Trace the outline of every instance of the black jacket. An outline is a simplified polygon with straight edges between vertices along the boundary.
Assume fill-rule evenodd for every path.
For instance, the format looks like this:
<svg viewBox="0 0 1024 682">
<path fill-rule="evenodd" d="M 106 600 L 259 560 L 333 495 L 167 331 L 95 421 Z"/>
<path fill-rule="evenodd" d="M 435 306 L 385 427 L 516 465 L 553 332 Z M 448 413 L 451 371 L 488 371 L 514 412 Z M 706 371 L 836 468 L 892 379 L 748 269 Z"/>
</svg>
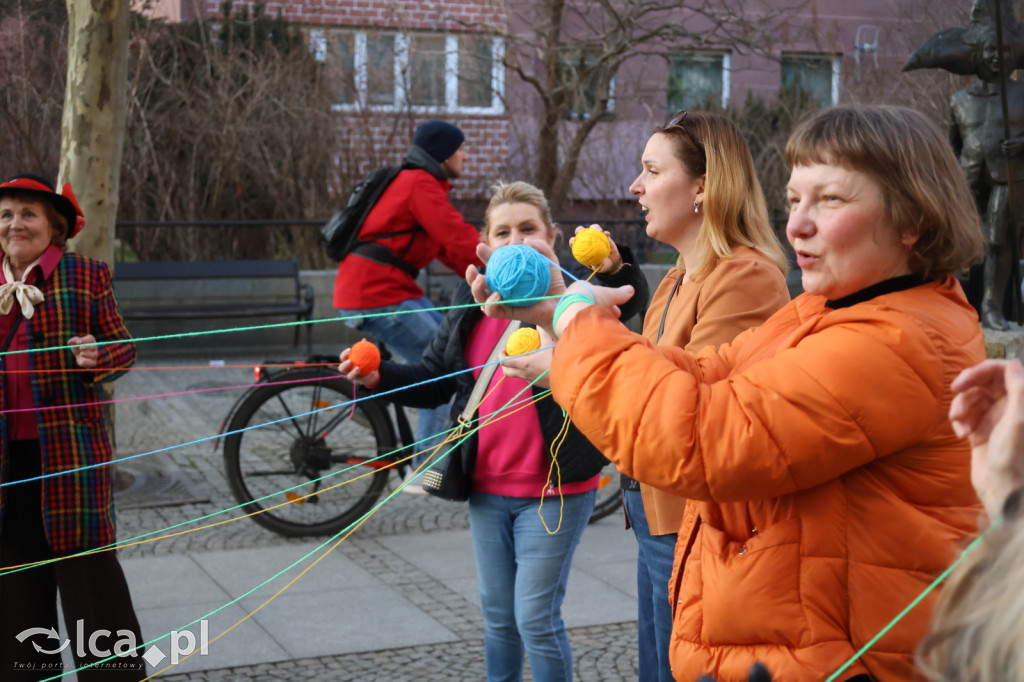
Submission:
<svg viewBox="0 0 1024 682">
<path fill-rule="evenodd" d="M 465 408 L 475 382 L 466 360 L 465 351 L 470 333 L 483 314 L 478 306 L 451 309 L 443 320 L 437 333 L 418 364 L 407 364 L 388 361 L 383 362 L 380 369 L 381 381 L 373 392 L 391 391 L 406 386 L 410 387 L 389 394 L 389 398 L 402 405 L 420 408 L 432 408 L 446 403 L 455 396 L 450 412 L 452 424 Z M 601 285 L 615 287 L 628 284 L 634 287 L 635 295 L 620 308 L 623 322 L 645 310 L 649 299 L 649 288 L 645 277 L 628 248 L 619 246 L 623 262 L 629 264 L 614 275 L 597 274 L 593 278 Z M 563 481 L 584 480 L 597 472 L 585 464 L 582 470 L 574 469 L 572 460 L 578 455 L 581 462 L 593 461 L 598 455 L 597 451 L 575 427 L 571 427 L 560 450 L 564 454 L 559 458 Z M 535 403 L 545 446 L 549 447 L 561 429 L 565 418 L 563 411 L 549 395 Z M 452 305 L 462 305 L 474 302 L 469 285 L 461 281 L 453 297 Z M 581 279 L 586 279 L 591 271 L 574 260 L 561 266 Z M 473 437 L 465 441 L 465 446 L 475 451 L 477 440 Z M 534 385 L 532 389 L 534 396 L 547 390 Z"/>
</svg>

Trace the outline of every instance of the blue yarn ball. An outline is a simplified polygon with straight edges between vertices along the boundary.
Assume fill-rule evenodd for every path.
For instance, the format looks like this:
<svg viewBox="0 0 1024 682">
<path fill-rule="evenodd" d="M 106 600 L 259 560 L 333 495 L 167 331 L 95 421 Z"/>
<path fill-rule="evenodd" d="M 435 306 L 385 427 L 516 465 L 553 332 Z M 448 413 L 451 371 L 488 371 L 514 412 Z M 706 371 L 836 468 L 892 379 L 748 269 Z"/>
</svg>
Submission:
<svg viewBox="0 0 1024 682">
<path fill-rule="evenodd" d="M 499 293 L 505 302 L 517 299 L 529 299 L 542 297 L 547 294 L 551 282 L 550 261 L 533 248 L 520 244 L 510 244 L 496 249 L 487 263 L 486 276 L 488 288 L 493 292 Z M 521 307 L 532 305 L 532 300 L 506 304 Z"/>
</svg>

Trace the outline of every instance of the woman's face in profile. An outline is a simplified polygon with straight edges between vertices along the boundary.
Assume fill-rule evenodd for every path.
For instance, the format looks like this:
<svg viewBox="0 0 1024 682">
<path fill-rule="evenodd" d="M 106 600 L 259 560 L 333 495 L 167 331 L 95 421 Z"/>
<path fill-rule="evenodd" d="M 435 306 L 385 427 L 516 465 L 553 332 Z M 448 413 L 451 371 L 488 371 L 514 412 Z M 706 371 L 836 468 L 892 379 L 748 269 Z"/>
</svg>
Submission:
<svg viewBox="0 0 1024 682">
<path fill-rule="evenodd" d="M 648 141 L 641 159 L 642 170 L 629 189 L 638 199 L 645 216 L 647 236 L 677 248 L 701 227 L 701 215 L 694 212 L 694 201 L 703 202 L 703 178 L 693 178 L 677 155 L 671 135 L 656 132 Z"/>
<path fill-rule="evenodd" d="M 41 201 L 28 201 L 4 196 L 0 201 L 0 248 L 16 266 L 23 267 L 29 265 L 42 255 L 52 241 L 56 231 L 51 226 L 45 206 Z"/>
<path fill-rule="evenodd" d="M 910 273 L 908 247 L 901 239 L 885 213 L 882 189 L 865 174 L 838 166 L 822 164 L 794 167 L 787 189 L 789 216 L 786 232 L 801 271 L 804 291 L 836 300 L 887 279 Z"/>
<path fill-rule="evenodd" d="M 492 208 L 489 214 L 486 235 L 486 244 L 495 249 L 508 244 L 522 244 L 526 238 L 531 237 L 546 240 L 553 248 L 555 239 L 554 229 L 549 229 L 545 223 L 541 212 L 537 207 L 527 203 L 504 203 Z"/>
</svg>

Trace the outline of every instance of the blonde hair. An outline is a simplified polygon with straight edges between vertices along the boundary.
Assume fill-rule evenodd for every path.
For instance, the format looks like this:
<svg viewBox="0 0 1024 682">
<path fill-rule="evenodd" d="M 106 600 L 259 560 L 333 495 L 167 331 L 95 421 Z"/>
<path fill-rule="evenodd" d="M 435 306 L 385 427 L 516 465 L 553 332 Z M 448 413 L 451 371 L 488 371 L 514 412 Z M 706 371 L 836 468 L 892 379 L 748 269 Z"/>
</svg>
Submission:
<svg viewBox="0 0 1024 682">
<path fill-rule="evenodd" d="M 658 128 L 653 132 L 666 135 L 672 139 L 677 156 L 688 173 L 694 178 L 705 177 L 705 197 L 701 208 L 703 216 L 696 243 L 696 255 L 693 262 L 679 265 L 687 270 L 691 279 L 699 280 L 707 275 L 721 259 L 731 257 L 736 246 L 746 246 L 767 255 L 784 273 L 788 270 L 787 260 L 771 225 L 762 187 L 757 177 L 749 146 L 735 125 L 719 113 L 690 112 L 673 125 Z"/>
<path fill-rule="evenodd" d="M 990 529 L 982 541 L 953 572 L 936 603 L 929 635 L 924 638 L 917 652 L 918 666 L 930 680 L 937 682 L 1004 682 L 1008 680 L 1024 680 L 1024 525 L 1018 517 Z"/>
<path fill-rule="evenodd" d="M 530 205 L 538 209 L 549 236 L 553 234 L 555 243 L 559 241 L 560 233 L 552 218 L 550 206 L 543 191 L 531 184 L 521 181 L 508 182 L 500 181 L 490 188 L 493 193 L 487 207 L 484 217 L 484 225 L 481 236 L 485 242 L 488 238 L 491 227 L 491 218 L 493 209 L 500 205 L 519 203 Z"/>
<path fill-rule="evenodd" d="M 785 157 L 788 167 L 816 164 L 836 165 L 866 174 L 881 190 L 888 216 L 900 237 L 916 237 L 917 241 L 910 251 L 909 264 L 911 271 L 927 279 L 935 279 L 982 260 L 986 249 L 980 218 L 970 189 L 951 147 L 936 125 L 916 110 L 895 106 L 861 106 L 853 105 L 822 110 L 798 126 L 787 143 Z"/>
</svg>

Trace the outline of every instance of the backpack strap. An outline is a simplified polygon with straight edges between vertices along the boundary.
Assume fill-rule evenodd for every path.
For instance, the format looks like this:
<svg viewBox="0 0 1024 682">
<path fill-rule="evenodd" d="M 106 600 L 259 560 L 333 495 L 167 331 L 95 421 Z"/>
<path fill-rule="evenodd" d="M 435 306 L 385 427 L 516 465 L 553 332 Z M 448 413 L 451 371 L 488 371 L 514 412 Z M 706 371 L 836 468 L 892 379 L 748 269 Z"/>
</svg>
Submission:
<svg viewBox="0 0 1024 682">
<path fill-rule="evenodd" d="M 360 241 L 350 250 L 349 255 L 359 256 L 376 263 L 393 266 L 401 270 L 409 275 L 415 280 L 419 274 L 419 269 L 415 268 L 406 262 L 398 258 L 386 247 L 380 244 L 368 241 Z M 406 230 L 402 232 L 410 232 L 414 230 Z M 391 235 L 381 235 L 381 237 Z"/>
</svg>

